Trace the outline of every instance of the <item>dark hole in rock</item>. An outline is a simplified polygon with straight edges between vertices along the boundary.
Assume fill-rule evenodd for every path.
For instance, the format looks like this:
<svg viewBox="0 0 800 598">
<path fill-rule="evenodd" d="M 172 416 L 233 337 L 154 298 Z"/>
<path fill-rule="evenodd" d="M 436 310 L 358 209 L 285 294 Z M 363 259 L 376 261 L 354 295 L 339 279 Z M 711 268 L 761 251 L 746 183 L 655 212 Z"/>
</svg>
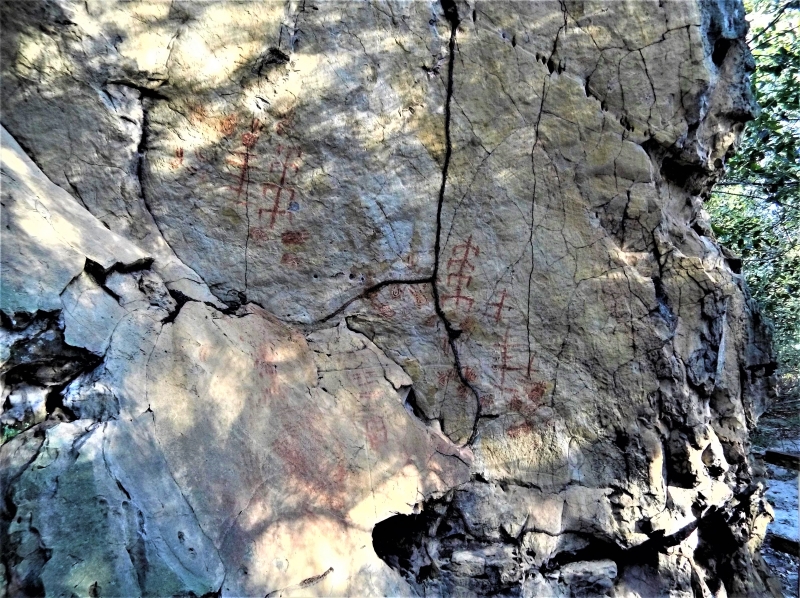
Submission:
<svg viewBox="0 0 800 598">
<path fill-rule="evenodd" d="M 732 44 L 731 40 L 720 38 L 715 43 L 712 55 L 712 61 L 718 68 L 722 65 Z"/>
<path fill-rule="evenodd" d="M 403 515 L 396 515 L 378 523 L 374 528 L 372 533 L 373 547 L 377 555 L 391 567 L 409 577 L 415 578 L 419 583 L 433 576 L 432 564 L 424 548 L 423 541 L 428 536 L 428 532 L 432 519 L 431 515 L 424 512 L 419 514 Z"/>
</svg>

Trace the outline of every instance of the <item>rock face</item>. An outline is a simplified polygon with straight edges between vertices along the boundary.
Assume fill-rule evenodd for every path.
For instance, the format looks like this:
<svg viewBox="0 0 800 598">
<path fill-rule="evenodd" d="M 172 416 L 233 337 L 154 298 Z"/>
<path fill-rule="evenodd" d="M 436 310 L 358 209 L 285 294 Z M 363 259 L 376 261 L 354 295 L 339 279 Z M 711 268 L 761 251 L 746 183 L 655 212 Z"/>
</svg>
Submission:
<svg viewBox="0 0 800 598">
<path fill-rule="evenodd" d="M 506 2 L 134 2 L 40 0 L 2 3 L 2 350 L 2 586 L 8 596 L 326 595 L 691 596 L 769 595 L 777 590 L 758 552 L 771 511 L 750 469 L 748 436 L 770 396 L 774 365 L 767 331 L 732 258 L 714 240 L 701 206 L 754 105 L 749 92 L 745 13 L 739 0 Z"/>
</svg>

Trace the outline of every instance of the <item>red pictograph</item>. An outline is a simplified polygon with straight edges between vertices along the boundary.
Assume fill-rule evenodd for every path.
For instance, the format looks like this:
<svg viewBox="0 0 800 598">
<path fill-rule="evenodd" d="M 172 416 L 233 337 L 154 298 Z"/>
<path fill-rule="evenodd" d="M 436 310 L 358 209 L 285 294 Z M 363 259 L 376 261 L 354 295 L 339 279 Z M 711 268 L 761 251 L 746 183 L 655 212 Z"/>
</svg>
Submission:
<svg viewBox="0 0 800 598">
<path fill-rule="evenodd" d="M 235 169 L 235 183 L 229 187 L 236 193 L 236 204 L 246 206 L 249 238 L 256 246 L 265 244 L 273 238 L 271 231 L 275 229 L 279 216 L 286 216 L 290 222 L 300 207 L 295 198 L 296 190 L 291 181 L 300 169 L 300 159 L 302 155 L 301 148 L 279 145 L 275 149 L 274 159 L 267 164 L 264 158 L 261 139 L 264 125 L 255 117 L 246 131 L 241 134 L 240 145 L 229 153 L 226 163 Z M 287 231 L 280 237 L 284 245 L 303 245 L 309 237 L 307 231 Z M 222 132 L 227 136 L 233 133 L 231 128 L 236 126 L 236 119 L 227 117 L 219 121 Z M 207 118 L 203 113 L 196 118 Z"/>
<path fill-rule="evenodd" d="M 250 227 L 250 237 L 253 242 L 258 245 L 262 244 L 268 240 L 268 235 L 266 231 L 261 227 Z"/>
<path fill-rule="evenodd" d="M 281 119 L 276 122 L 275 127 L 276 134 L 283 136 L 287 135 L 290 132 L 294 125 L 295 112 L 293 108 L 289 112 L 284 115 Z"/>
<path fill-rule="evenodd" d="M 462 378 L 455 370 L 447 370 L 438 373 L 437 381 L 440 388 L 446 388 L 452 380 L 457 383 L 457 394 L 462 398 L 467 396 L 468 392 L 468 387 L 463 383 Z M 465 367 L 463 373 L 463 378 L 467 383 L 471 384 L 477 379 L 477 375 L 473 368 L 469 367 Z"/>
<path fill-rule="evenodd" d="M 521 415 L 527 420 L 535 416 L 549 385 L 545 382 L 533 379 L 531 375 L 533 359 L 529 359 L 526 365 L 521 365 L 513 359 L 515 348 L 509 338 L 509 329 L 507 329 L 502 341 L 498 346 L 498 356 L 497 361 L 491 368 L 499 372 L 499 397 L 505 399 L 508 409 Z M 530 425 L 526 423 L 508 429 L 509 436 L 514 437 L 521 433 L 530 429 Z"/>
<path fill-rule="evenodd" d="M 282 233 L 281 238 L 281 242 L 285 245 L 304 245 L 311 235 L 305 230 L 293 230 Z"/>
<path fill-rule="evenodd" d="M 547 389 L 547 384 L 542 381 L 536 381 L 525 384 L 525 389 L 526 395 L 529 401 L 533 403 L 539 403 L 543 397 Z"/>
<path fill-rule="evenodd" d="M 488 304 L 491 307 L 495 307 L 496 309 L 494 315 L 495 322 L 500 322 L 502 319 L 502 314 L 504 309 L 509 309 L 505 306 L 505 302 L 507 295 L 507 290 L 503 289 L 497 302 Z"/>
<path fill-rule="evenodd" d="M 276 154 L 278 158 L 270 164 L 269 173 L 280 172 L 278 182 L 267 182 L 263 184 L 263 195 L 266 199 L 269 194 L 274 194 L 272 207 L 265 211 L 270 214 L 269 229 L 274 228 L 278 215 L 288 215 L 291 220 L 295 189 L 288 184 L 288 179 L 299 171 L 299 163 L 302 153 L 300 149 L 278 145 Z M 283 203 L 289 207 L 282 208 Z M 259 210 L 260 217 L 263 210 Z"/>
<path fill-rule="evenodd" d="M 370 415 L 365 418 L 364 425 L 367 439 L 371 450 L 376 450 L 387 444 L 388 435 L 384 420 L 380 415 Z"/>
<path fill-rule="evenodd" d="M 533 430 L 533 426 L 529 421 L 525 421 L 521 423 L 510 427 L 506 431 L 509 437 L 513 438 L 517 438 L 526 434 L 530 434 Z"/>
<path fill-rule="evenodd" d="M 262 351 L 261 355 L 256 356 L 254 365 L 254 369 L 262 386 L 263 390 L 262 399 L 258 401 L 260 405 L 278 392 L 278 372 L 277 365 L 273 362 L 274 357 L 272 349 L 266 346 Z"/>
<path fill-rule="evenodd" d="M 509 343 L 509 330 L 507 328 L 502 342 L 499 346 L 499 361 L 491 367 L 500 373 L 500 379 L 499 390 L 503 393 L 506 391 L 516 392 L 515 388 L 506 387 L 506 380 L 509 373 L 512 372 L 528 371 L 528 367 L 516 366 L 511 364 L 512 359 L 510 354 L 513 348 Z"/>
<path fill-rule="evenodd" d="M 414 299 L 416 306 L 419 307 L 428 303 L 428 299 L 424 293 L 418 289 L 414 285 L 410 285 L 409 289 Z"/>
<path fill-rule="evenodd" d="M 174 153 L 174 158 L 169 161 L 170 166 L 173 170 L 178 168 L 183 165 L 184 159 L 184 149 L 181 147 L 177 147 Z"/>
<path fill-rule="evenodd" d="M 252 119 L 250 130 L 242 134 L 241 139 L 243 149 L 231 152 L 234 157 L 228 159 L 227 163 L 238 169 L 238 174 L 237 185 L 233 188 L 236 193 L 237 201 L 238 199 L 242 204 L 247 202 L 248 189 L 251 179 L 252 162 L 255 157 L 254 148 L 258 140 L 261 128 L 261 122 L 257 119 Z M 246 195 L 242 203 L 242 194 Z"/>
<path fill-rule="evenodd" d="M 288 266 L 292 268 L 296 268 L 300 266 L 300 261 L 297 255 L 292 253 L 284 253 L 281 258 L 281 264 Z"/>
<path fill-rule="evenodd" d="M 388 304 L 381 302 L 377 297 L 373 297 L 371 300 L 372 307 L 378 312 L 378 314 L 385 318 L 393 318 L 397 313 L 394 308 Z"/>
<path fill-rule="evenodd" d="M 347 371 L 347 375 L 350 381 L 361 391 L 364 387 L 369 387 L 377 385 L 381 378 L 382 372 L 381 368 L 367 367 L 365 368 L 353 369 Z"/>
<path fill-rule="evenodd" d="M 447 285 L 452 286 L 455 280 L 455 291 L 451 294 L 442 294 L 442 302 L 453 301 L 458 308 L 462 302 L 468 305 L 468 309 L 472 307 L 474 299 L 465 294 L 468 287 L 472 279 L 471 273 L 476 268 L 470 259 L 479 255 L 479 247 L 472 243 L 472 236 L 469 236 L 465 243 L 455 245 L 452 252 L 452 256 L 447 263 Z"/>
<path fill-rule="evenodd" d="M 465 367 L 463 373 L 463 377 L 470 385 L 477 379 L 477 375 L 473 368 L 469 367 Z M 463 397 L 467 396 L 468 388 L 463 383 L 459 385 L 457 392 L 459 396 Z"/>
</svg>

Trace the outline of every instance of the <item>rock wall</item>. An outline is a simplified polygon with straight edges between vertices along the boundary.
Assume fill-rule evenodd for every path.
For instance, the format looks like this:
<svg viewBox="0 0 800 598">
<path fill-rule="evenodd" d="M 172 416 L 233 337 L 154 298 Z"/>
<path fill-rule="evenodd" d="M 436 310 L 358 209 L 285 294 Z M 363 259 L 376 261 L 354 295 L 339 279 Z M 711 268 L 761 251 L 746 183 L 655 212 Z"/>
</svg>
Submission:
<svg viewBox="0 0 800 598">
<path fill-rule="evenodd" d="M 8 596 L 325 595 L 691 596 L 778 595 L 758 552 L 771 511 L 748 463 L 749 434 L 770 396 L 774 363 L 767 329 L 747 292 L 736 259 L 714 241 L 701 206 L 752 111 L 743 7 L 739 0 L 631 1 L 141 2 L 40 0 L 2 3 L 2 377 L 3 422 L 0 585 Z"/>
</svg>

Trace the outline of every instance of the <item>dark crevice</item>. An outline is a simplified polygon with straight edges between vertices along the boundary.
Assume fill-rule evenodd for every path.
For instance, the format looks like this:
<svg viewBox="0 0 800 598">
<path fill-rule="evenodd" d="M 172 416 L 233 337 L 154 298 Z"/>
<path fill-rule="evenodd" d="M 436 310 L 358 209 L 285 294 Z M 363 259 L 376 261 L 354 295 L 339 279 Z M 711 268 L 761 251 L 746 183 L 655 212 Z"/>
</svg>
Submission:
<svg viewBox="0 0 800 598">
<path fill-rule="evenodd" d="M 452 152 L 451 127 L 451 107 L 454 85 L 454 69 L 457 31 L 460 23 L 457 7 L 454 0 L 441 0 L 441 4 L 451 29 L 448 47 L 448 67 L 445 106 L 445 154 L 442 169 L 442 178 L 438 196 L 436 219 L 436 232 L 434 248 L 434 267 L 431 282 L 435 311 L 444 326 L 455 363 L 455 369 L 460 381 L 475 397 L 476 409 L 473 428 L 466 444 L 471 444 L 476 438 L 482 411 L 479 392 L 465 375 L 461 363 L 456 343 L 462 331 L 455 328 L 444 312 L 438 286 L 438 279 L 441 254 L 442 213 L 447 185 L 447 181 Z"/>
<path fill-rule="evenodd" d="M 169 97 L 161 92 L 156 88 L 147 87 L 128 80 L 120 79 L 112 80 L 107 80 L 105 84 L 119 85 L 133 89 L 139 92 L 142 99 L 147 98 L 153 100 L 170 100 Z M 153 79 L 153 83 L 158 83 L 158 87 L 161 87 L 166 81 L 162 79 Z"/>
<path fill-rule="evenodd" d="M 117 262 L 107 269 L 100 264 L 90 259 L 86 258 L 84 268 L 87 275 L 101 288 L 119 303 L 122 299 L 119 295 L 107 287 L 106 282 L 109 275 L 114 272 L 122 274 L 145 271 L 150 269 L 153 262 L 152 258 L 147 258 L 128 264 Z"/>
<path fill-rule="evenodd" d="M 671 333 L 675 332 L 677 325 L 677 317 L 671 308 L 669 298 L 661 278 L 655 275 L 652 279 L 654 287 L 656 300 L 658 304 L 658 314 L 667 324 Z"/>
<path fill-rule="evenodd" d="M 704 230 L 700 223 L 695 221 L 690 225 L 691 230 L 695 232 L 698 236 L 703 237 L 708 237 L 709 235 L 707 230 Z"/>
<path fill-rule="evenodd" d="M 100 286 L 104 286 L 108 275 L 112 273 L 117 273 L 124 274 L 148 270 L 152 267 L 153 262 L 153 258 L 147 257 L 127 264 L 120 262 L 116 262 L 106 269 L 100 264 L 90 259 L 86 258 L 84 269 Z"/>
<path fill-rule="evenodd" d="M 732 40 L 723 38 L 720 38 L 715 42 L 712 54 L 712 61 L 717 67 L 721 67 L 725 59 L 732 44 Z"/>
<path fill-rule="evenodd" d="M 61 385 L 49 388 L 46 400 L 46 411 L 49 418 L 56 419 L 60 421 L 74 421 L 78 418 L 71 409 L 63 404 L 63 392 L 66 387 L 73 380 L 69 380 Z M 89 362 L 84 371 L 90 371 L 100 364 L 101 360 L 99 357 L 93 364 Z"/>
<path fill-rule="evenodd" d="M 80 203 L 86 210 L 91 212 L 88 207 L 80 191 L 76 185 L 72 181 L 69 177 L 65 171 L 65 178 L 69 186 L 72 191 L 72 194 Z M 108 225 L 101 221 L 102 225 L 109 229 Z"/>
<path fill-rule="evenodd" d="M 32 387 L 44 397 L 44 414 L 38 408 L 23 402 L 3 426 L 4 431 L 22 432 L 44 421 L 72 421 L 76 419 L 75 413 L 63 404 L 63 390 L 82 374 L 92 371 L 102 362 L 102 357 L 81 348 L 68 345 L 64 336 L 64 324 L 59 312 L 39 312 L 16 337 L 12 337 L 8 342 L 9 358 L 0 367 L 0 374 L 6 387 L 11 392 L 25 392 L 25 387 Z M 9 397 L 3 407 L 4 411 L 11 407 Z"/>
<path fill-rule="evenodd" d="M 439 516 L 434 509 L 425 509 L 421 513 L 406 515 L 399 514 L 379 522 L 373 527 L 372 537 L 373 547 L 377 555 L 393 569 L 403 574 L 407 577 L 411 576 L 416 583 L 421 583 L 430 578 L 433 570 L 432 561 L 428 555 L 425 546 L 425 540 L 429 538 Z"/>
<path fill-rule="evenodd" d="M 9 347 L 10 357 L 3 366 L 0 374 L 5 374 L 5 383 L 9 386 L 24 383 L 48 388 L 65 386 L 80 374 L 97 366 L 102 358 L 82 348 L 70 346 L 65 342 L 63 324 L 58 313 L 45 312 L 38 314 L 28 326 L 31 330 L 19 339 L 12 342 Z"/>
<path fill-rule="evenodd" d="M 321 324 L 329 321 L 343 312 L 348 306 L 357 301 L 366 298 L 384 288 L 391 285 L 432 284 L 432 277 L 423 277 L 425 278 L 403 279 L 394 279 L 379 282 L 369 287 L 354 297 L 346 301 L 334 311 L 320 319 L 316 320 L 315 324 Z"/>
<path fill-rule="evenodd" d="M 142 112 L 142 119 L 139 142 L 136 150 L 137 160 L 135 171 L 143 206 L 149 214 L 161 238 L 176 258 L 177 254 L 171 246 L 160 225 L 150 204 L 146 190 L 145 177 L 145 163 L 147 151 L 149 122 L 148 119 L 148 102 L 159 100 L 169 100 L 167 98 L 146 88 L 142 88 L 134 85 L 128 85 L 139 90 L 141 94 L 140 100 Z"/>
<path fill-rule="evenodd" d="M 279 49 L 271 46 L 266 52 L 257 58 L 252 68 L 252 72 L 259 76 L 259 77 L 269 73 L 271 71 L 286 64 L 290 61 L 290 57 L 285 53 Z"/>
<path fill-rule="evenodd" d="M 413 388 L 409 388 L 408 393 L 404 401 L 404 409 L 426 425 L 429 425 L 433 420 L 426 415 L 424 411 L 419 405 L 416 395 Z"/>
<path fill-rule="evenodd" d="M 104 287 L 107 279 L 108 273 L 100 264 L 87 258 L 85 261 L 84 270 L 91 279 L 100 287 Z M 114 298 L 118 300 L 119 299 L 115 294 Z"/>
<path fill-rule="evenodd" d="M 166 239 L 161 231 L 147 198 L 144 176 L 147 147 L 148 113 L 148 107 L 144 96 L 140 99 L 142 111 L 142 121 L 139 142 L 137 146 L 137 152 L 136 177 L 140 187 L 140 192 L 145 207 L 151 216 L 162 237 Z"/>
<path fill-rule="evenodd" d="M 169 294 L 176 301 L 176 305 L 170 312 L 161 322 L 165 325 L 174 322 L 184 305 L 189 302 L 194 300 L 178 290 L 168 290 Z"/>
<path fill-rule="evenodd" d="M 400 573 L 424 596 L 428 587 L 427 580 L 431 580 L 430 588 L 455 587 L 468 583 L 470 588 L 481 588 L 480 595 L 487 595 L 511 591 L 510 595 L 517 595 L 513 589 L 520 577 L 505 580 L 495 574 L 487 559 L 485 571 L 472 573 L 456 572 L 452 558 L 456 552 L 465 551 L 477 554 L 499 554 L 510 549 L 515 555 L 526 545 L 520 541 L 525 530 L 524 525 L 519 536 L 513 536 L 500 524 L 494 536 L 474 536 L 462 517 L 459 505 L 473 504 L 470 486 L 457 491 L 452 491 L 441 498 L 425 501 L 418 512 L 407 515 L 396 515 L 378 523 L 373 530 L 373 546 L 377 555 L 391 567 Z M 581 540 L 581 548 L 562 550 L 538 566 L 519 564 L 524 568 L 552 579 L 562 567 L 572 563 L 613 560 L 620 578 L 626 569 L 649 569 L 655 577 L 658 573 L 659 554 L 667 554 L 670 549 L 683 543 L 696 531 L 701 541 L 695 554 L 730 593 L 733 577 L 732 558 L 746 539 L 737 539 L 730 529 L 749 508 L 757 486 L 753 485 L 724 504 L 699 510 L 692 521 L 672 534 L 666 535 L 664 529 L 654 530 L 647 520 L 641 522 L 639 529 L 649 537 L 643 543 L 627 548 L 619 545 L 612 540 L 576 530 L 563 531 Z M 481 475 L 472 475 L 472 484 L 485 483 Z M 526 571 L 520 571 L 523 579 Z"/>
<path fill-rule="evenodd" d="M 695 164 L 691 164 L 669 155 L 664 157 L 661 166 L 661 174 L 663 178 L 683 188 L 688 188 L 688 184 L 696 178 L 702 178 L 707 176 L 706 170 L 700 166 Z"/>
<path fill-rule="evenodd" d="M 655 167 L 659 169 L 661 179 L 676 185 L 694 195 L 706 196 L 716 181 L 717 174 L 706 169 L 702 164 L 694 163 L 690 155 L 673 146 L 667 147 L 663 146 L 653 137 L 639 144 L 650 157 Z M 687 136 L 693 137 L 699 125 L 695 123 L 689 125 Z"/>
<path fill-rule="evenodd" d="M 742 264 L 743 266 L 742 258 L 724 246 L 720 246 L 721 251 L 723 255 L 728 266 L 734 274 L 742 274 Z"/>
</svg>

